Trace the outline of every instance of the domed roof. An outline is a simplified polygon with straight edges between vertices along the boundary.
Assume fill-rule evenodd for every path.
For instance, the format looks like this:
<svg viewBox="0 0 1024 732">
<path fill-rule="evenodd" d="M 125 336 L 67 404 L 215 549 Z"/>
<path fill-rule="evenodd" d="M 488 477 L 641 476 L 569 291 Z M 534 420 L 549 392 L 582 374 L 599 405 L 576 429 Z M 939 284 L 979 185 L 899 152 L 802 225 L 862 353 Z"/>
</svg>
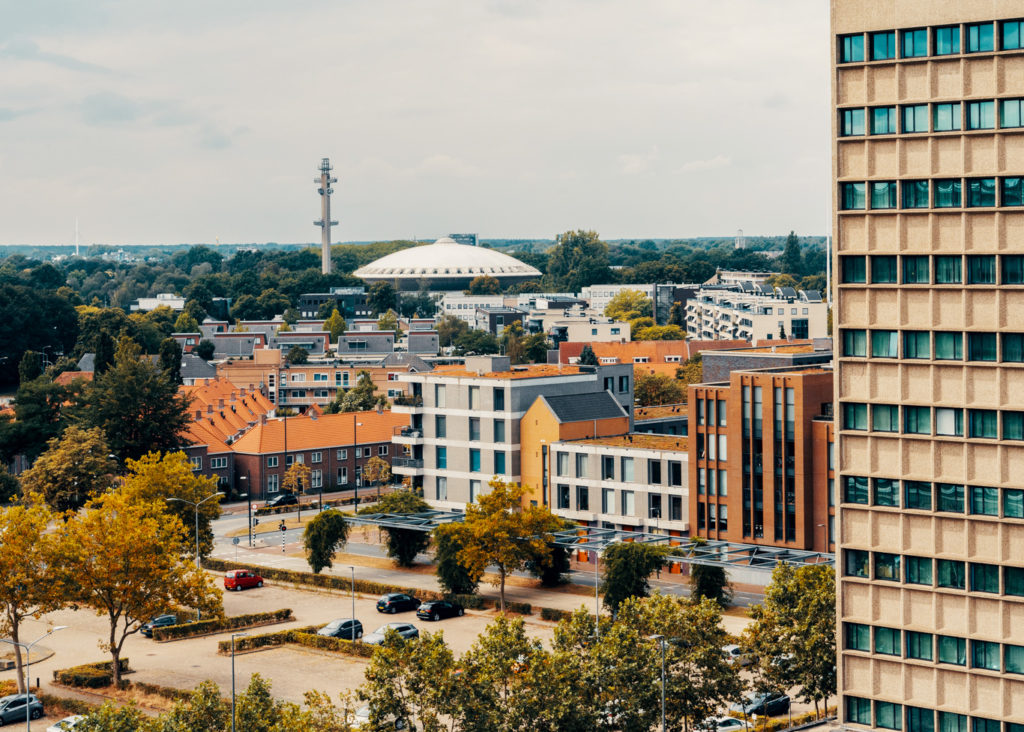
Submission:
<svg viewBox="0 0 1024 732">
<path fill-rule="evenodd" d="M 353 275 L 369 280 L 446 279 L 487 275 L 499 279 L 512 277 L 522 279 L 537 278 L 541 276 L 540 271 L 510 256 L 488 248 L 460 244 L 447 236 L 429 245 L 404 249 L 387 255 L 356 270 Z"/>
</svg>

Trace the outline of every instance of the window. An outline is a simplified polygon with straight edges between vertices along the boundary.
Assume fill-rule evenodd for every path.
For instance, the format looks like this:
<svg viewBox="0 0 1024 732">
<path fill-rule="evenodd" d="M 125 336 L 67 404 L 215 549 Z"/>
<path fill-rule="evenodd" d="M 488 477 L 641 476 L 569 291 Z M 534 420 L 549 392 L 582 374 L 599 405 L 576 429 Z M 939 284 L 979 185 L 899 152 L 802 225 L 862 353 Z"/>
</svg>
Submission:
<svg viewBox="0 0 1024 732">
<path fill-rule="evenodd" d="M 437 446 L 436 448 L 436 467 L 439 469 L 447 469 L 447 451 L 446 447 Z"/>
<path fill-rule="evenodd" d="M 347 467 L 339 467 L 337 470 L 337 485 L 347 484 L 348 480 L 347 475 Z"/>
<path fill-rule="evenodd" d="M 226 468 L 227 466 L 227 457 L 212 457 L 210 463 L 211 469 Z"/>
<path fill-rule="evenodd" d="M 843 355 L 847 357 L 866 357 L 866 330 L 843 330 Z"/>
<path fill-rule="evenodd" d="M 661 494 L 651 493 L 648 496 L 648 517 L 654 519 L 658 519 L 662 517 L 662 498 Z"/>
<path fill-rule="evenodd" d="M 875 701 L 875 718 L 876 726 L 887 729 L 896 730 L 902 730 L 902 705 L 894 703 L 881 701 Z"/>
<path fill-rule="evenodd" d="M 336 460 L 347 460 L 347 449 L 340 449 L 336 451 Z"/>
<path fill-rule="evenodd" d="M 575 476 L 578 478 L 583 478 L 587 477 L 588 471 L 588 455 L 585 453 L 577 453 L 575 456 Z"/>
<path fill-rule="evenodd" d="M 493 407 L 494 411 L 503 411 L 505 408 L 505 393 L 503 388 L 495 388 L 493 391 Z"/>
<path fill-rule="evenodd" d="M 697 399 L 696 407 L 697 425 L 705 425 L 705 418 L 704 399 Z"/>
<path fill-rule="evenodd" d="M 899 410 L 898 406 L 892 405 L 874 405 L 872 408 L 872 430 L 884 432 L 899 432 Z"/>
<path fill-rule="evenodd" d="M 902 261 L 903 265 L 903 284 L 928 284 L 930 280 L 929 260 L 927 256 L 904 256 Z"/>
<path fill-rule="evenodd" d="M 967 207 L 992 207 L 996 206 L 996 178 L 985 178 L 983 179 L 971 179 L 967 181 Z"/>
<path fill-rule="evenodd" d="M 189 457 L 192 470 L 201 470 L 203 460 L 201 456 Z"/>
<path fill-rule="evenodd" d="M 578 511 L 589 511 L 589 488 L 585 486 L 576 486 L 576 503 Z"/>
<path fill-rule="evenodd" d="M 862 182 L 840 184 L 841 202 L 841 210 L 864 210 L 866 207 L 866 184 Z"/>
<path fill-rule="evenodd" d="M 494 471 L 495 475 L 502 475 L 506 474 L 507 470 L 506 453 L 499 451 L 494 453 Z"/>
<path fill-rule="evenodd" d="M 932 558 L 909 556 L 905 558 L 905 581 L 909 584 L 916 584 L 930 586 L 932 585 Z"/>
<path fill-rule="evenodd" d="M 613 456 L 602 456 L 602 461 L 601 478 L 604 480 L 614 480 L 614 469 L 615 461 Z"/>
<path fill-rule="evenodd" d="M 958 101 L 957 103 L 938 103 L 933 105 L 933 130 L 937 132 L 946 131 L 955 131 L 961 129 L 961 105 Z"/>
<path fill-rule="evenodd" d="M 864 62 L 864 36 L 862 34 L 840 36 L 838 40 L 840 63 Z"/>
<path fill-rule="evenodd" d="M 900 569 L 900 555 L 888 553 L 877 552 L 873 555 L 875 564 L 874 571 L 875 579 L 880 580 L 897 582 L 901 581 L 902 576 Z"/>
<path fill-rule="evenodd" d="M 621 475 L 620 480 L 623 482 L 634 482 L 635 478 L 634 463 L 634 459 L 630 457 L 623 457 L 621 460 Z"/>
<path fill-rule="evenodd" d="M 1024 334 L 1004 333 L 1002 336 L 1002 360 L 1005 362 L 1024 362 Z"/>
<path fill-rule="evenodd" d="M 1000 100 L 1000 128 L 1016 128 L 1024 126 L 1024 99 L 1017 98 Z"/>
<path fill-rule="evenodd" d="M 635 495 L 633 491 L 621 491 L 621 514 L 624 516 L 635 516 Z"/>
<path fill-rule="evenodd" d="M 1005 669 L 1006 673 L 1024 674 L 1024 646 L 1008 645 L 1004 645 L 1005 653 Z M 1024 725 L 1015 725 L 1019 728 L 1024 726 Z M 998 726 L 995 731 L 998 732 Z"/>
<path fill-rule="evenodd" d="M 869 503 L 868 480 L 866 477 L 854 476 L 845 476 L 844 493 L 844 501 L 850 503 L 854 503 L 867 505 Z"/>
<path fill-rule="evenodd" d="M 323 488 L 322 470 L 316 469 L 318 470 L 312 470 L 310 474 L 310 482 L 311 488 Z"/>
<path fill-rule="evenodd" d="M 1005 517 L 1012 518 L 1024 518 L 1024 491 L 1017 489 L 1007 489 L 1003 491 L 1003 513 Z"/>
<path fill-rule="evenodd" d="M 966 53 L 989 52 L 994 51 L 994 27 L 992 22 L 986 23 L 970 24 L 965 27 L 966 49 Z"/>
<path fill-rule="evenodd" d="M 974 717 L 972 720 L 972 732 L 1001 732 L 1001 725 L 999 721 Z"/>
<path fill-rule="evenodd" d="M 569 475 L 569 454 L 564 452 L 558 452 L 556 455 L 556 476 L 565 477 Z"/>
<path fill-rule="evenodd" d="M 447 434 L 446 425 L 446 416 L 442 415 L 435 415 L 435 434 L 437 438 L 446 438 Z"/>
<path fill-rule="evenodd" d="M 968 333 L 968 360 L 973 361 L 980 361 L 995 362 L 997 359 L 997 337 L 995 333 Z"/>
<path fill-rule="evenodd" d="M 469 456 L 470 472 L 481 472 L 481 451 L 478 449 L 470 449 Z"/>
<path fill-rule="evenodd" d="M 960 561 L 941 559 L 936 559 L 937 587 L 956 589 L 965 589 L 965 563 Z"/>
<path fill-rule="evenodd" d="M 971 640 L 971 667 L 997 671 L 1001 670 L 1000 655 L 1000 644 L 987 641 L 975 640 Z"/>
<path fill-rule="evenodd" d="M 960 53 L 960 30 L 959 26 L 947 26 L 934 29 L 934 55 L 951 55 Z"/>
<path fill-rule="evenodd" d="M 441 384 L 435 384 L 435 406 L 441 408 L 446 407 L 446 394 L 445 385 Z"/>
<path fill-rule="evenodd" d="M 843 428 L 853 430 L 867 430 L 867 404 L 844 403 L 843 406 Z"/>
<path fill-rule="evenodd" d="M 842 283 L 866 283 L 866 261 L 864 256 L 846 256 L 841 259 L 842 275 Z"/>
<path fill-rule="evenodd" d="M 506 423 L 502 420 L 495 420 L 493 426 L 494 442 L 499 443 L 504 443 L 506 440 Z"/>
<path fill-rule="evenodd" d="M 871 356 L 875 358 L 898 358 L 898 331 L 875 330 L 871 332 Z"/>
<path fill-rule="evenodd" d="M 660 460 L 650 459 L 652 460 L 648 460 L 648 481 L 650 484 L 659 485 L 662 483 L 662 468 Z"/>
<path fill-rule="evenodd" d="M 994 255 L 971 255 L 967 257 L 968 280 L 968 284 L 996 284 L 996 263 Z"/>
<path fill-rule="evenodd" d="M 894 256 L 873 256 L 871 259 L 871 278 L 873 284 L 889 284 L 898 282 L 898 271 L 897 258 Z"/>
<path fill-rule="evenodd" d="M 993 439 L 998 438 L 998 416 L 996 410 L 980 410 L 970 409 L 969 416 L 970 437 L 974 438 Z"/>
<path fill-rule="evenodd" d="M 903 334 L 903 358 L 910 359 L 928 359 L 931 357 L 930 344 L 930 332 L 926 331 L 905 331 Z"/>
<path fill-rule="evenodd" d="M 620 393 L 625 393 L 629 391 L 629 384 L 630 380 L 628 375 L 624 376 L 620 376 L 618 383 Z"/>
<path fill-rule="evenodd" d="M 1024 185 L 1021 184 L 1024 179 L 1017 177 L 1001 178 L 1001 206 L 1024 206 Z"/>
<path fill-rule="evenodd" d="M 447 500 L 447 477 L 437 477 L 435 485 L 435 496 L 436 500 L 443 501 Z"/>
<path fill-rule="evenodd" d="M 468 432 L 470 441 L 480 441 L 481 437 L 481 428 L 480 419 L 471 417 L 469 420 L 469 430 Z"/>
<path fill-rule="evenodd" d="M 884 479 L 878 478 L 874 480 L 874 505 L 878 506 L 895 507 L 899 507 L 899 481 L 890 479 Z"/>
<path fill-rule="evenodd" d="M 907 732 L 934 732 L 935 718 L 934 710 L 915 707 L 906 706 Z"/>
<path fill-rule="evenodd" d="M 557 486 L 557 508 L 560 509 L 566 510 L 570 508 L 570 487 L 567 485 L 561 484 Z"/>
<path fill-rule="evenodd" d="M 902 205 L 904 209 L 928 208 L 930 204 L 929 199 L 930 182 L 927 180 L 920 180 L 916 181 L 902 181 Z"/>
<path fill-rule="evenodd" d="M 845 635 L 845 648 L 849 650 L 854 650 L 870 652 L 870 626 L 864 624 L 854 623 L 844 623 Z"/>
<path fill-rule="evenodd" d="M 914 29 L 912 30 L 905 30 L 901 32 L 902 48 L 901 56 L 904 58 L 923 57 L 928 55 L 927 40 L 927 31 L 923 29 Z"/>
<path fill-rule="evenodd" d="M 970 590 L 976 592 L 999 593 L 999 566 L 990 564 L 971 563 L 969 567 L 970 571 Z"/>
<path fill-rule="evenodd" d="M 860 136 L 865 134 L 865 112 L 863 108 L 857 108 L 853 109 L 845 109 L 840 111 L 840 117 L 839 132 L 840 136 Z"/>
<path fill-rule="evenodd" d="M 962 666 L 966 665 L 966 639 L 939 635 L 937 638 L 937 650 L 938 662 Z"/>
<path fill-rule="evenodd" d="M 475 503 L 480 494 L 481 488 L 481 481 L 477 480 L 470 480 L 469 485 L 470 492 L 469 499 L 469 503 Z"/>
<path fill-rule="evenodd" d="M 1024 568 L 1018 567 L 1004 567 L 1003 570 L 1004 591 L 1006 595 L 1020 596 L 1024 596 Z"/>
<path fill-rule="evenodd" d="M 871 725 L 871 700 L 847 695 L 845 696 L 846 704 L 846 721 L 867 726 Z"/>
<path fill-rule="evenodd" d="M 1003 21 L 1001 24 L 1001 50 L 1014 50 L 1024 48 L 1024 21 Z"/>
<path fill-rule="evenodd" d="M 1001 258 L 1001 283 L 1005 285 L 1012 284 L 1024 284 L 1024 256 L 1016 255 L 1003 255 Z"/>
<path fill-rule="evenodd" d="M 896 35 L 894 31 L 878 32 L 870 34 L 871 42 L 871 60 L 874 61 L 892 59 L 896 58 Z"/>
<path fill-rule="evenodd" d="M 940 732 L 967 732 L 967 717 L 964 715 L 946 712 L 938 712 Z"/>
<path fill-rule="evenodd" d="M 940 512 L 964 513 L 964 487 L 961 485 L 939 483 L 937 493 L 937 503 L 936 510 Z"/>
<path fill-rule="evenodd" d="M 874 632 L 874 652 L 888 655 L 902 655 L 902 644 L 901 631 L 897 629 L 884 627 L 875 627 Z"/>
<path fill-rule="evenodd" d="M 923 104 L 921 105 L 907 105 L 902 108 L 902 132 L 907 133 L 927 133 L 929 130 L 928 113 L 928 106 Z"/>
<path fill-rule="evenodd" d="M 311 463 L 322 463 L 322 452 L 311 452 Z"/>
<path fill-rule="evenodd" d="M 932 486 L 930 482 L 914 481 L 904 481 L 904 487 L 905 507 L 911 509 L 928 510 L 932 510 Z"/>
<path fill-rule="evenodd" d="M 962 183 L 960 179 L 935 180 L 935 192 L 934 207 L 939 208 L 957 208 L 962 206 Z"/>
<path fill-rule="evenodd" d="M 468 408 L 472 410 L 481 408 L 480 397 L 480 386 L 468 386 Z"/>
<path fill-rule="evenodd" d="M 897 127 L 897 111 L 895 106 L 888 106 L 886 107 L 879 107 L 871 109 L 871 134 L 875 135 L 882 134 L 896 134 L 898 130 Z"/>
<path fill-rule="evenodd" d="M 682 496 L 669 496 L 669 519 L 675 521 L 682 521 Z"/>
<path fill-rule="evenodd" d="M 940 360 L 962 360 L 963 356 L 962 350 L 963 342 L 962 334 L 957 332 L 934 332 L 935 354 L 935 359 Z"/>
<path fill-rule="evenodd" d="M 962 284 L 962 260 L 960 256 L 947 255 L 935 256 L 935 280 L 937 284 Z"/>
<path fill-rule="evenodd" d="M 278 456 L 269 456 L 266 461 L 266 466 L 269 468 L 276 468 L 279 464 L 279 460 Z"/>
<path fill-rule="evenodd" d="M 861 550 L 845 550 L 845 567 L 847 576 L 868 578 L 869 574 L 869 552 Z"/>
<path fill-rule="evenodd" d="M 974 101 L 967 103 L 967 130 L 995 129 L 995 105 L 994 101 Z"/>
<path fill-rule="evenodd" d="M 612 513 L 614 504 L 614 489 L 604 488 L 602 491 L 602 501 L 601 512 L 604 514 Z"/>
<path fill-rule="evenodd" d="M 267 492 L 274 493 L 279 491 L 279 484 L 280 476 L 275 474 L 273 475 L 267 475 Z"/>
<path fill-rule="evenodd" d="M 1002 438 L 1008 440 L 1024 440 L 1024 413 L 1020 412 L 1002 412 L 1003 427 Z"/>
</svg>

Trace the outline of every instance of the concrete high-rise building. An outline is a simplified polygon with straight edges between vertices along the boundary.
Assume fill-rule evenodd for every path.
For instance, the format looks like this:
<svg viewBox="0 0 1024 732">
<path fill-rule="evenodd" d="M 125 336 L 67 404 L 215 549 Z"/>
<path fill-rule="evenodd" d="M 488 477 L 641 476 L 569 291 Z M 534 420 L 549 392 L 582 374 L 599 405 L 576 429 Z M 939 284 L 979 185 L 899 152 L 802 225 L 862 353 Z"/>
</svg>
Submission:
<svg viewBox="0 0 1024 732">
<path fill-rule="evenodd" d="M 832 0 L 834 235 L 838 294 L 834 315 L 837 343 L 838 591 L 840 716 L 847 728 L 875 728 L 913 732 L 1024 732 L 1024 321 L 1018 319 L 1024 310 L 1024 4 L 1019 0 Z"/>
</svg>

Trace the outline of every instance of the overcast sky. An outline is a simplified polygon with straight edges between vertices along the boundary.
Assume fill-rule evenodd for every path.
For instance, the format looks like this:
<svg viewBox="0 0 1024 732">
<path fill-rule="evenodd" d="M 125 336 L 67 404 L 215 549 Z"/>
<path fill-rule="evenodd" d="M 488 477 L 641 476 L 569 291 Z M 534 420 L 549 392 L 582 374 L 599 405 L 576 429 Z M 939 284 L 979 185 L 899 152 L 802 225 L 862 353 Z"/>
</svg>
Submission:
<svg viewBox="0 0 1024 732">
<path fill-rule="evenodd" d="M 426 237 L 466 231 L 492 237 L 548 237 L 572 228 L 595 229 L 606 238 L 769 234 L 824 234 L 828 225 L 829 135 L 828 2 L 813 0 L 359 0 L 117 2 L 113 0 L 0 0 L 0 244 L 71 244 L 78 216 L 83 243 L 278 242 L 318 241 L 319 200 L 313 182 L 321 157 L 329 156 L 336 169 L 334 241 Z"/>
</svg>

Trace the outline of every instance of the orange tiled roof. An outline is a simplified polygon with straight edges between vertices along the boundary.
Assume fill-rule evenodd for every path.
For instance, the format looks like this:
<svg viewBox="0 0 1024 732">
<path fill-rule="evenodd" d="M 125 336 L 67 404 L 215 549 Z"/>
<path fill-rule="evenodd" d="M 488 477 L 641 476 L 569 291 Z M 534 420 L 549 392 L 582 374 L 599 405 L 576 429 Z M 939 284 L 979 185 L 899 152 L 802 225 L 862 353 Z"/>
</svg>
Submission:
<svg viewBox="0 0 1024 732">
<path fill-rule="evenodd" d="M 364 412 L 353 412 L 325 415 L 315 418 L 304 415 L 287 419 L 288 443 L 289 450 L 305 450 L 354 444 L 354 429 L 360 445 L 391 442 L 395 427 L 408 425 L 408 416 L 387 411 L 381 413 L 372 410 Z M 234 442 L 233 449 L 237 453 L 260 454 L 284 452 L 284 419 L 272 419 L 258 425 Z"/>
<path fill-rule="evenodd" d="M 200 423 L 205 430 L 213 434 L 221 441 L 236 437 L 259 422 L 261 417 L 274 409 L 274 405 L 260 392 L 236 387 L 226 378 L 221 377 L 216 379 L 207 379 L 194 385 L 181 387 L 180 391 L 189 399 L 189 412 L 194 422 Z"/>
<path fill-rule="evenodd" d="M 579 368 L 575 366 L 544 364 L 525 364 L 508 371 L 479 373 L 466 370 L 463 365 L 445 365 L 437 366 L 433 373 L 443 376 L 450 376 L 464 378 L 515 379 L 540 378 L 548 376 L 569 375 L 576 375 L 581 373 Z"/>
<path fill-rule="evenodd" d="M 687 415 L 687 405 L 683 403 L 681 404 L 663 405 L 643 407 L 637 407 L 634 411 L 634 420 L 639 421 L 669 417 L 675 415 Z"/>
<path fill-rule="evenodd" d="M 205 425 L 201 422 L 191 422 L 187 427 L 184 433 L 186 440 L 192 445 L 196 446 L 201 445 L 205 445 L 209 454 L 232 452 L 232 448 L 212 429 Z"/>
<path fill-rule="evenodd" d="M 54 380 L 55 383 L 65 386 L 70 385 L 74 380 L 79 379 L 86 381 L 92 381 L 94 377 L 94 372 L 80 371 L 69 371 L 60 373 Z"/>
<path fill-rule="evenodd" d="M 575 441 L 574 444 L 588 444 L 618 447 L 629 447 L 667 451 L 687 452 L 687 437 L 680 436 L 640 433 L 630 433 L 632 434 L 591 438 Z"/>
<path fill-rule="evenodd" d="M 652 363 L 665 363 L 665 356 L 671 356 L 689 359 L 702 350 L 714 350 L 739 348 L 751 345 L 746 340 L 676 340 L 667 341 L 594 342 L 589 344 L 598 358 L 617 358 L 619 363 L 632 363 L 635 357 L 648 357 Z M 568 363 L 570 358 L 578 357 L 586 343 L 580 342 L 564 342 L 559 345 L 559 360 L 563 363 Z"/>
</svg>

